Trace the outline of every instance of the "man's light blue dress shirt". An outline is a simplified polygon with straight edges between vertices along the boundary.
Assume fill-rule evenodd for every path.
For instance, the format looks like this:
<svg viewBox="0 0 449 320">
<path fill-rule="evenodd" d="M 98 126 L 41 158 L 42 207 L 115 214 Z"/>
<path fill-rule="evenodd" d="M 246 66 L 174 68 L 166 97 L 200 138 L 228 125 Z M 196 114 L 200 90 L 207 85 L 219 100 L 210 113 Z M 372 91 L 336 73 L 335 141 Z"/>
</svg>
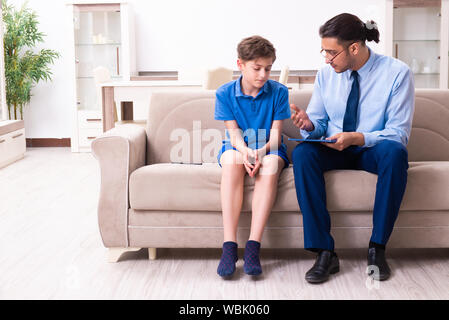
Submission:
<svg viewBox="0 0 449 320">
<path fill-rule="evenodd" d="M 358 110 L 357 132 L 363 133 L 365 140 L 365 147 L 370 147 L 385 139 L 393 140 L 401 143 L 406 147 L 410 134 L 414 108 L 414 82 L 412 73 L 406 64 L 394 58 L 378 54 L 369 49 L 370 56 L 367 62 L 357 71 L 359 75 L 360 95 Z M 301 135 L 305 138 L 315 139 L 332 136 L 343 131 L 343 121 L 347 102 L 353 81 L 350 76 L 352 69 L 341 73 L 336 73 L 330 65 L 325 65 L 317 74 L 314 86 L 314 91 L 306 111 L 315 128 L 311 133 L 301 129 Z"/>
</svg>

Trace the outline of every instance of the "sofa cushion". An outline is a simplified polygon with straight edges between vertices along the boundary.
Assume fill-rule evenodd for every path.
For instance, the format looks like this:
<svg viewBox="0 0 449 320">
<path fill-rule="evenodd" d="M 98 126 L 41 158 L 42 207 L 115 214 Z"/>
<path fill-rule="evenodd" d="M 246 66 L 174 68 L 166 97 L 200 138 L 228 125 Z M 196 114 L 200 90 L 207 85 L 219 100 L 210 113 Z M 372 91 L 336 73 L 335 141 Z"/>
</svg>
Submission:
<svg viewBox="0 0 449 320">
<path fill-rule="evenodd" d="M 164 163 L 150 165 L 139 168 L 131 174 L 129 183 L 130 201 L 130 207 L 135 210 L 221 211 L 220 189 L 221 169 L 217 164 L 212 163 L 199 165 L 187 164 L 174 164 Z M 408 183 L 401 209 L 410 211 L 417 210 L 449 210 L 449 161 L 436 161 L 434 162 L 411 162 L 408 174 Z M 328 207 L 329 211 L 362 211 L 372 212 L 374 203 L 377 176 L 368 172 L 355 170 L 335 170 L 325 173 Z M 299 211 L 296 195 L 292 165 L 281 173 L 279 182 L 278 195 L 272 211 Z M 251 200 L 254 187 L 254 179 L 246 175 L 245 180 L 245 194 L 243 204 L 243 211 L 251 211 Z"/>
</svg>

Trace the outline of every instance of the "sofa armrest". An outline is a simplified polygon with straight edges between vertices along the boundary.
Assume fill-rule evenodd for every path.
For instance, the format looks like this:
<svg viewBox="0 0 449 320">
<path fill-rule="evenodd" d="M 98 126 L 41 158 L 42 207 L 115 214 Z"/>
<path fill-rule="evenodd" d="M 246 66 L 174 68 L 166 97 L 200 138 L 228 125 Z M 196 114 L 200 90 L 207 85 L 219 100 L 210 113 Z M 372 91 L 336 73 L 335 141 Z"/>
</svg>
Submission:
<svg viewBox="0 0 449 320">
<path fill-rule="evenodd" d="M 93 141 L 91 147 L 93 156 L 99 161 L 101 176 L 101 182 L 98 209 L 98 219 L 100 231 L 103 242 L 106 247 L 128 247 L 129 243 L 128 238 L 128 208 L 129 210 L 128 188 L 129 176 L 136 169 L 145 165 L 146 153 L 146 132 L 141 126 L 128 124 L 128 125 L 116 127 L 104 133 Z"/>
</svg>

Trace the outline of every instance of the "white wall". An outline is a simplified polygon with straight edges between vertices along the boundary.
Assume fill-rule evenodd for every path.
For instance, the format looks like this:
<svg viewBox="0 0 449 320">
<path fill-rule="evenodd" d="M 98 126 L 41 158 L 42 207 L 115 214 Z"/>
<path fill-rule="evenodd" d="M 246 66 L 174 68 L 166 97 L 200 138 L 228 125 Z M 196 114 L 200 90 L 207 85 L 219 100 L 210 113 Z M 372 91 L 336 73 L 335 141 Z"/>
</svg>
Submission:
<svg viewBox="0 0 449 320">
<path fill-rule="evenodd" d="M 128 0 L 133 6 L 135 16 L 136 38 L 137 70 L 145 71 L 177 70 L 187 66 L 191 67 L 213 65 L 222 65 L 235 69 L 236 45 L 244 37 L 256 34 L 266 37 L 276 46 L 278 58 L 273 69 L 280 69 L 282 65 L 288 64 L 291 69 L 317 69 L 323 64 L 323 60 L 319 54 L 320 44 L 318 29 L 325 21 L 339 13 L 348 12 L 355 14 L 363 20 L 372 19 L 378 23 L 381 35 L 381 44 L 371 46 L 376 52 L 383 53 L 385 48 L 382 38 L 385 22 L 385 0 L 325 0 L 305 1 L 283 0 L 152 0 Z M 50 83 L 42 83 L 33 88 L 31 102 L 24 113 L 26 134 L 27 138 L 58 138 L 71 136 L 71 115 L 69 101 L 73 95 L 72 81 L 64 74 L 71 62 L 69 49 L 64 46 L 64 39 L 73 35 L 65 34 L 65 0 L 28 0 L 28 5 L 38 13 L 40 23 L 39 30 L 46 34 L 45 42 L 41 47 L 57 50 L 61 55 L 52 68 L 54 80 Z M 12 4 L 20 6 L 24 0 L 7 0 Z"/>
<path fill-rule="evenodd" d="M 70 80 L 66 77 L 65 72 L 69 64 L 73 63 L 69 57 L 69 50 L 65 45 L 65 40 L 69 35 L 65 34 L 65 30 L 64 26 L 66 22 L 65 13 L 65 1 L 57 0 L 28 0 L 28 6 L 37 12 L 39 23 L 38 30 L 46 34 L 44 41 L 38 49 L 42 48 L 55 50 L 59 52 L 61 57 L 57 59 L 51 69 L 53 74 L 51 82 L 40 82 L 36 87 L 32 89 L 32 95 L 30 103 L 25 109 L 24 115 L 26 138 L 67 138 L 71 136 L 71 105 L 67 102 L 72 100 L 73 89 Z M 8 3 L 15 5 L 18 10 L 24 2 L 20 0 L 8 0 Z"/>
<path fill-rule="evenodd" d="M 373 19 L 379 24 L 381 37 L 385 23 L 385 1 L 379 0 L 317 0 L 313 1 L 273 0 L 192 0 L 184 1 L 176 0 L 152 1 L 132 0 L 136 17 L 137 53 L 137 65 L 139 71 L 162 70 L 177 70 L 183 66 L 223 65 L 236 70 L 236 46 L 242 38 L 256 34 L 263 36 L 272 41 L 276 49 L 278 59 L 272 68 L 279 69 L 286 63 L 292 69 L 318 69 L 324 61 L 319 54 L 320 49 L 319 27 L 326 21 L 339 13 L 348 12 L 359 16 L 362 20 Z M 384 44 L 371 46 L 378 52 L 383 52 Z"/>
</svg>

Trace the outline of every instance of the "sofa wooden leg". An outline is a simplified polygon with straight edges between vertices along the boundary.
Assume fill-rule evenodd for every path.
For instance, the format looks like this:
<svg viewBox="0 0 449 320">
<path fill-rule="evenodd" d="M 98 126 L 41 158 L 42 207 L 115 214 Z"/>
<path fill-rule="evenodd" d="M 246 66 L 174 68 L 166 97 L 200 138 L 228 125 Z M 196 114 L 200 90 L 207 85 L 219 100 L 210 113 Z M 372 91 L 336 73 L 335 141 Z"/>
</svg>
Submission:
<svg viewBox="0 0 449 320">
<path fill-rule="evenodd" d="M 133 251 L 137 251 L 141 249 L 142 248 L 131 248 L 127 247 L 129 248 L 109 248 L 108 257 L 108 262 L 113 263 L 114 263 L 118 262 L 122 254 L 126 252 Z"/>
<path fill-rule="evenodd" d="M 150 261 L 151 260 L 155 260 L 157 257 L 157 248 L 148 248 L 148 253 Z"/>
</svg>

